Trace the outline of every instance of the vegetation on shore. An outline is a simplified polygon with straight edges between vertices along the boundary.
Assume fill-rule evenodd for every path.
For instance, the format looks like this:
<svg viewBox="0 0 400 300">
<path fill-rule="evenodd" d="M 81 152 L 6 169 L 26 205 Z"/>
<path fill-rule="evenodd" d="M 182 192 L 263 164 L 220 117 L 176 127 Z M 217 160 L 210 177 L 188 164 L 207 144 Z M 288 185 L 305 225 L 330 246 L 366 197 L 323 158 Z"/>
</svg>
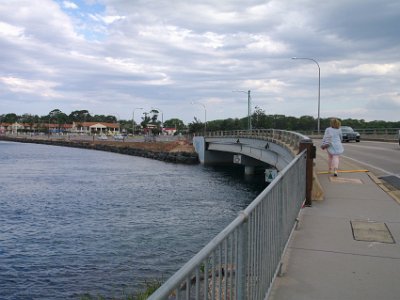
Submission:
<svg viewBox="0 0 400 300">
<path fill-rule="evenodd" d="M 54 109 L 47 115 L 41 116 L 28 114 L 18 115 L 11 113 L 0 115 L 0 123 L 12 123 L 17 122 L 31 124 L 46 124 L 50 122 L 58 124 L 71 124 L 74 122 L 98 122 L 119 123 L 121 132 L 132 133 L 132 124 L 133 120 L 127 120 L 119 119 L 112 115 L 92 115 L 86 110 L 73 111 L 68 115 L 58 109 Z M 187 125 L 181 120 L 177 118 L 169 119 L 161 122 L 159 119 L 159 111 L 153 109 L 149 112 L 144 114 L 140 123 L 141 128 L 146 128 L 149 124 L 153 125 L 152 133 L 156 134 L 160 132 L 160 126 L 165 127 L 176 128 L 178 133 L 192 133 L 203 132 L 206 124 L 207 131 L 243 130 L 248 129 L 248 117 L 238 118 L 232 118 L 217 120 L 209 120 L 205 123 L 196 118 Z M 267 114 L 261 107 L 255 107 L 251 117 L 252 129 L 267 129 L 272 128 L 277 129 L 299 131 L 313 131 L 317 129 L 317 119 L 311 116 L 294 117 L 277 114 Z M 357 129 L 376 128 L 374 129 L 395 128 L 400 128 L 400 121 L 385 121 L 381 120 L 367 121 L 360 119 L 345 119 L 341 118 L 342 124 Z M 320 125 L 321 129 L 329 128 L 329 123 L 330 117 L 320 119 Z"/>
<path fill-rule="evenodd" d="M 144 282 L 144 286 L 142 290 L 135 293 L 131 293 L 129 294 L 123 295 L 117 298 L 116 297 L 108 298 L 104 296 L 97 294 L 99 295 L 84 294 L 86 295 L 81 296 L 80 300 L 144 300 L 146 299 L 159 288 L 162 284 L 162 280 L 158 279 L 154 279 L 154 280 Z"/>
</svg>

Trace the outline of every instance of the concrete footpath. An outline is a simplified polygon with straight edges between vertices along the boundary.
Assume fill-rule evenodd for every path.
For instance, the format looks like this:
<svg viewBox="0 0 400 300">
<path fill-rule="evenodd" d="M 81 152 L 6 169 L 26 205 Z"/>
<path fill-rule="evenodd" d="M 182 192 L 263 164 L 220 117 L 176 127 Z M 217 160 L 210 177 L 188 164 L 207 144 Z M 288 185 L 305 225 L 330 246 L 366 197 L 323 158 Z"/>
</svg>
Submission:
<svg viewBox="0 0 400 300">
<path fill-rule="evenodd" d="M 316 173 L 324 193 L 324 199 L 320 201 L 313 201 L 312 207 L 304 207 L 301 212 L 299 227 L 295 232 L 285 255 L 283 271 L 283 276 L 277 278 L 271 291 L 270 299 L 277 300 L 300 299 L 337 300 L 358 299 L 367 300 L 371 299 L 394 300 L 400 299 L 400 200 L 386 192 L 385 188 L 375 176 L 356 165 L 352 162 L 341 159 L 339 177 L 324 173 L 327 169 L 327 157 L 326 153 L 318 149 L 315 168 Z"/>
</svg>

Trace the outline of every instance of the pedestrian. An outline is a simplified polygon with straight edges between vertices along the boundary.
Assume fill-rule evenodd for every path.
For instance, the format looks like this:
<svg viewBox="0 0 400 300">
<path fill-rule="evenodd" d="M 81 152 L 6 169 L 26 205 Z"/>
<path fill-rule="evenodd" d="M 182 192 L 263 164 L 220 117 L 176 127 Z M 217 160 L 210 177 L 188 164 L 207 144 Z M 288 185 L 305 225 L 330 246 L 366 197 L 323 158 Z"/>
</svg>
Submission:
<svg viewBox="0 0 400 300">
<path fill-rule="evenodd" d="M 341 141 L 342 137 L 341 129 L 340 128 L 341 124 L 340 120 L 335 118 L 330 119 L 330 127 L 326 128 L 322 141 L 321 148 L 327 150 L 328 156 L 328 161 L 329 173 L 334 172 L 334 176 L 338 176 L 339 160 L 340 155 L 343 153 L 344 149 Z"/>
</svg>

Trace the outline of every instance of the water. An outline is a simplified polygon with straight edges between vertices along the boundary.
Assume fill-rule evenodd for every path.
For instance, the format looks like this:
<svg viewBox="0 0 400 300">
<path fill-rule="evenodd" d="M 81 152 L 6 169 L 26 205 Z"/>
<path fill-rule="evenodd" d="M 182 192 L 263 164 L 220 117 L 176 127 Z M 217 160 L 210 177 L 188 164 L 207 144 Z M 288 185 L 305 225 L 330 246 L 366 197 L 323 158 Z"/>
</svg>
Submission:
<svg viewBox="0 0 400 300">
<path fill-rule="evenodd" d="M 237 216 L 238 212 L 246 207 L 264 187 L 261 179 L 245 181 L 241 172 L 235 169 L 221 169 L 173 164 L 136 157 L 98 151 L 42 145 L 0 142 L 0 299 L 80 299 L 84 293 L 120 298 L 141 288 L 144 281 L 150 279 L 166 279 L 176 271 Z"/>
</svg>

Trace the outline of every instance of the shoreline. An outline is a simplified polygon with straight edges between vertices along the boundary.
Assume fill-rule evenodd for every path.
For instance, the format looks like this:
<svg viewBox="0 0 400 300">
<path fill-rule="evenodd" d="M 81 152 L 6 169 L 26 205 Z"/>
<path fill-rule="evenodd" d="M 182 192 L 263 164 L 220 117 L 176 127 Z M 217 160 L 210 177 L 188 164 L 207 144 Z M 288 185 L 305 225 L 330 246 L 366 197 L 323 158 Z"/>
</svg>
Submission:
<svg viewBox="0 0 400 300">
<path fill-rule="evenodd" d="M 90 141 L 66 139 L 37 139 L 29 137 L 17 137 L 1 136 L 0 134 L 0 140 L 5 141 L 51 145 L 87 149 L 104 151 L 128 155 L 142 157 L 167 162 L 183 164 L 198 164 L 199 162 L 198 156 L 192 145 L 182 141 L 156 142 L 131 142 L 109 141 L 102 141 L 96 140 Z"/>
</svg>

